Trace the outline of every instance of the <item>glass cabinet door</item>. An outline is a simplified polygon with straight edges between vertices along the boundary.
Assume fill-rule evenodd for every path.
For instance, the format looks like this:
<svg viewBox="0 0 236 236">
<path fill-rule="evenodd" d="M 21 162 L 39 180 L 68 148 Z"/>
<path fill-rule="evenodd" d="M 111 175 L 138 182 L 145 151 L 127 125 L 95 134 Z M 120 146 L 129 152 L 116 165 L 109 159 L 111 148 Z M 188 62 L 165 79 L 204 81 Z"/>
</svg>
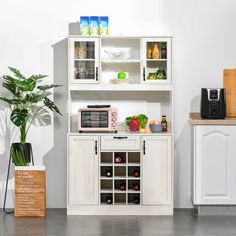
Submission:
<svg viewBox="0 0 236 236">
<path fill-rule="evenodd" d="M 71 39 L 70 46 L 70 59 L 71 69 L 70 74 L 72 84 L 73 83 L 98 83 L 99 78 L 98 71 L 98 39 L 91 39 L 83 38 L 81 39 Z"/>
<path fill-rule="evenodd" d="M 142 82 L 145 83 L 171 83 L 171 39 L 169 38 L 147 38 L 143 39 L 143 67 Z"/>
</svg>

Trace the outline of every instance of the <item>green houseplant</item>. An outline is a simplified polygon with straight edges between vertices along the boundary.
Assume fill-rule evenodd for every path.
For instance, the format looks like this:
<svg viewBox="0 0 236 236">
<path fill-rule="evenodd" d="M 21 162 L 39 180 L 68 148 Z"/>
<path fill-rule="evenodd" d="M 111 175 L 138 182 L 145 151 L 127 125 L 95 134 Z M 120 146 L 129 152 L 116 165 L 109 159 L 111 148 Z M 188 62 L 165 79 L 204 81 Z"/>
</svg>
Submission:
<svg viewBox="0 0 236 236">
<path fill-rule="evenodd" d="M 53 101 L 52 101 L 47 97 L 51 95 L 50 89 L 61 86 L 52 84 L 50 85 L 40 85 L 44 78 L 48 76 L 44 75 L 32 75 L 28 77 L 24 76 L 19 70 L 11 67 L 8 67 L 13 74 L 13 76 L 9 75 L 3 75 L 3 81 L 2 86 L 7 89 L 10 93 L 12 97 L 4 97 L 0 96 L 0 99 L 8 104 L 11 110 L 11 114 L 10 118 L 15 126 L 19 127 L 20 135 L 20 142 L 12 144 L 10 153 L 13 163 L 17 166 L 26 166 L 30 162 L 30 158 L 32 155 L 32 148 L 30 143 L 27 143 L 27 135 L 32 123 L 37 115 L 40 115 L 40 111 L 46 108 L 61 115 L 62 115 L 60 111 Z"/>
</svg>

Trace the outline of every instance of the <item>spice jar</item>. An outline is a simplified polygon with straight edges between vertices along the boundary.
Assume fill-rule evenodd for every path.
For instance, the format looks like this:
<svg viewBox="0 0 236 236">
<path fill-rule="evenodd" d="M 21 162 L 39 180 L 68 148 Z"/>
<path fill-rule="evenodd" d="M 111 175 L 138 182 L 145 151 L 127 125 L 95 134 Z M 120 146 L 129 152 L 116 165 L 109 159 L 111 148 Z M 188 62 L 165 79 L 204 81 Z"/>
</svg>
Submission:
<svg viewBox="0 0 236 236">
<path fill-rule="evenodd" d="M 165 114 L 164 116 L 163 114 L 161 123 L 162 125 L 162 132 L 167 132 L 167 122 Z"/>
</svg>

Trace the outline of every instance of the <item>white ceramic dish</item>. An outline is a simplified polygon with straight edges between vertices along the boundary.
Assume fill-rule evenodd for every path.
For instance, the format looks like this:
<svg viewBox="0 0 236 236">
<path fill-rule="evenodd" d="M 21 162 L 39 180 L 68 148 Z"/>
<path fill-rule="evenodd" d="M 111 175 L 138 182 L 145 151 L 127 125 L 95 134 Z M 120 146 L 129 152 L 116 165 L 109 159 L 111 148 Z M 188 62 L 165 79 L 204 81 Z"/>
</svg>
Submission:
<svg viewBox="0 0 236 236">
<path fill-rule="evenodd" d="M 131 83 L 130 79 L 118 79 L 116 78 L 111 80 L 113 84 L 130 84 Z"/>
</svg>

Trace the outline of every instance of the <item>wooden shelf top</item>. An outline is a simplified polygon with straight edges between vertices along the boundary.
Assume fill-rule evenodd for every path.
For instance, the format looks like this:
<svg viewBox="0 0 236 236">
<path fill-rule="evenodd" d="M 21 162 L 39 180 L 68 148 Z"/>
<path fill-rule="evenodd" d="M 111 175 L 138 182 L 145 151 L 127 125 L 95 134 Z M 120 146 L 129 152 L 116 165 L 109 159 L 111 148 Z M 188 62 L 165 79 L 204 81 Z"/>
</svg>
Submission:
<svg viewBox="0 0 236 236">
<path fill-rule="evenodd" d="M 228 117 L 224 119 L 202 119 L 200 115 L 200 113 L 195 112 L 191 112 L 190 115 L 190 120 L 193 125 L 236 125 L 236 117 L 234 118 L 228 118 Z"/>
</svg>

